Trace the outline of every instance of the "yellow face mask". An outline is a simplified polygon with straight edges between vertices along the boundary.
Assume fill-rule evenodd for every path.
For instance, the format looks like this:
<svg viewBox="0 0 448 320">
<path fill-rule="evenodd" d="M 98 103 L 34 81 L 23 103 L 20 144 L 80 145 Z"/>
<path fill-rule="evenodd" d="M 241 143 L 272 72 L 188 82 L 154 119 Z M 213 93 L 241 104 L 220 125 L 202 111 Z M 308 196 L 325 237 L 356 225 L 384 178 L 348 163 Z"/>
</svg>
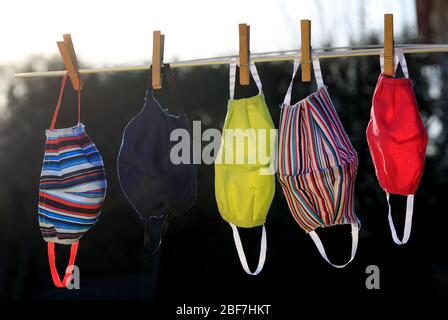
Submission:
<svg viewBox="0 0 448 320">
<path fill-rule="evenodd" d="M 266 232 L 264 225 L 275 191 L 274 163 L 276 131 L 263 95 L 260 81 L 255 65 L 251 62 L 250 69 L 259 90 L 259 94 L 250 98 L 233 99 L 236 69 L 236 60 L 232 60 L 230 67 L 230 99 L 228 103 L 228 109 L 223 129 L 221 144 L 215 163 L 215 195 L 219 211 L 223 219 L 231 225 L 236 246 L 243 269 L 249 274 L 256 275 L 262 270 L 265 261 L 267 245 Z M 263 225 L 259 263 L 255 272 L 251 272 L 248 266 L 242 246 L 237 227 L 250 228 Z"/>
</svg>

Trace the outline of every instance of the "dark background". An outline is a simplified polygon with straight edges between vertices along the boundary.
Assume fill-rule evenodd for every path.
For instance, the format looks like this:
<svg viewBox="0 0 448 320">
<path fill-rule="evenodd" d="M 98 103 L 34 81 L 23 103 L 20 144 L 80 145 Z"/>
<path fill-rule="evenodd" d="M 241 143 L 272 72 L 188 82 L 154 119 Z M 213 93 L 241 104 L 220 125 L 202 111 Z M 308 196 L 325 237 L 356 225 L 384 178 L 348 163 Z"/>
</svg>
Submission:
<svg viewBox="0 0 448 320">
<path fill-rule="evenodd" d="M 448 56 L 444 54 L 414 54 L 406 57 L 422 117 L 427 128 L 435 121 L 443 125 L 441 133 L 430 137 L 425 169 L 416 197 L 411 238 L 406 246 L 396 246 L 392 241 L 387 220 L 387 206 L 384 193 L 377 183 L 365 137 L 374 87 L 380 71 L 378 57 L 321 60 L 322 72 L 335 106 L 360 160 L 356 185 L 355 208 L 362 225 L 357 255 L 350 265 L 340 270 L 333 268 L 323 260 L 311 240 L 292 218 L 278 182 L 266 225 L 268 236 L 268 254 L 263 272 L 257 278 L 246 275 L 241 267 L 233 241 L 231 229 L 220 217 L 214 197 L 214 166 L 198 166 L 198 200 L 190 212 L 172 222 L 159 256 L 149 261 L 143 259 L 143 224 L 132 210 L 122 193 L 117 180 L 116 161 L 124 126 L 142 107 L 149 75 L 146 71 L 84 77 L 85 85 L 82 91 L 82 121 L 104 159 L 108 184 L 107 196 L 98 225 L 82 237 L 76 263 L 81 269 L 81 290 L 54 289 L 51 279 L 47 259 L 46 245 L 40 234 L 37 217 L 38 186 L 45 140 L 44 130 L 49 126 L 60 88 L 60 78 L 13 80 L 8 89 L 8 107 L 0 125 L 0 299 L 160 299 L 181 302 L 185 301 L 220 302 L 236 300 L 243 302 L 247 300 L 325 296 L 364 297 L 426 294 L 444 296 L 448 293 L 448 262 L 446 251 L 448 168 L 447 132 Z M 202 129 L 223 127 L 228 97 L 228 66 L 175 70 L 178 89 L 190 120 L 202 120 Z M 274 123 L 278 126 L 279 108 L 290 80 L 292 63 L 257 63 L 265 95 Z M 318 229 L 330 258 L 336 263 L 342 263 L 350 256 L 350 226 L 336 226 L 331 229 Z M 57 127 L 72 125 L 76 119 L 76 96 L 68 83 Z M 250 266 L 254 268 L 258 260 L 260 228 L 241 231 Z M 379 265 L 381 290 L 368 291 L 365 286 L 366 266 Z M 63 69 L 59 59 L 35 58 L 18 71 L 31 71 L 44 64 L 49 70 Z M 395 220 L 401 235 L 404 221 L 404 197 L 394 197 L 391 202 L 396 210 Z M 293 102 L 315 90 L 315 83 L 304 84 L 295 80 Z M 64 268 L 68 260 L 68 248 L 57 249 L 59 270 Z M 250 87 L 237 89 L 235 97 L 247 97 L 257 93 L 252 82 Z M 157 95 L 163 105 L 170 105 L 166 86 Z M 396 43 L 412 43 L 420 40 L 403 34 Z M 371 35 L 362 44 L 381 43 L 376 35 Z M 442 89 L 439 95 L 430 95 L 431 84 Z"/>
</svg>

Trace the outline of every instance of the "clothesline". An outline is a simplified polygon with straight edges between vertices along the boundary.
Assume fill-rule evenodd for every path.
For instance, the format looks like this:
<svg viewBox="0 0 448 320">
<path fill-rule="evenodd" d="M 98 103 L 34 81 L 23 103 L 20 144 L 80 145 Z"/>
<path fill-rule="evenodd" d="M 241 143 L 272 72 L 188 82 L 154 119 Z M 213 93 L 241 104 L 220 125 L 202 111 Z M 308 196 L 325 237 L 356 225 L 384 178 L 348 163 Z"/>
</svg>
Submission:
<svg viewBox="0 0 448 320">
<path fill-rule="evenodd" d="M 313 49 L 313 55 L 322 59 L 355 57 L 379 55 L 384 46 L 378 45 L 367 45 L 369 46 L 345 47 L 326 47 Z M 293 60 L 300 57 L 300 52 L 297 50 L 289 50 L 287 51 L 280 51 L 259 53 L 251 54 L 251 61 L 256 63 L 286 61 Z M 231 59 L 238 56 L 225 56 L 193 60 L 179 61 L 170 63 L 171 68 L 179 68 L 207 66 L 229 64 Z M 406 45 L 395 45 L 396 48 L 401 48 L 405 54 L 422 53 L 427 53 L 448 52 L 448 44 L 422 44 Z M 149 70 L 150 65 L 142 65 L 138 66 L 114 67 L 103 68 L 79 69 L 79 73 L 82 75 L 102 73 L 112 73 L 138 71 L 142 71 Z M 14 75 L 15 78 L 29 78 L 52 77 L 59 77 L 64 75 L 68 71 L 64 70 L 57 71 L 48 71 L 19 73 Z"/>
</svg>

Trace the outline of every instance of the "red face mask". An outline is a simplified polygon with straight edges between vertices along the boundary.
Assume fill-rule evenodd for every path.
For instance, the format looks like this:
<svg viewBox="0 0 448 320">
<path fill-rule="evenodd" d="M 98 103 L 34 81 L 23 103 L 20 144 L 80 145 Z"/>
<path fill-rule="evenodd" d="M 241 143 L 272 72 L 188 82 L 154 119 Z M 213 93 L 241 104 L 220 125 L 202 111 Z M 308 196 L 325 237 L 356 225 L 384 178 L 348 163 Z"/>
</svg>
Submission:
<svg viewBox="0 0 448 320">
<path fill-rule="evenodd" d="M 396 244 L 404 244 L 408 241 L 411 229 L 414 195 L 417 189 L 424 168 L 427 134 L 421 118 L 412 87 L 412 83 L 409 77 L 405 59 L 402 50 L 395 49 L 395 69 L 400 62 L 405 78 L 396 78 L 388 77 L 383 74 L 379 76 L 372 102 L 371 117 L 366 131 L 368 144 L 379 182 L 381 187 L 386 193 L 389 209 L 388 219 L 393 239 Z M 406 221 L 402 240 L 398 239 L 392 219 L 389 198 L 390 193 L 407 196 Z M 381 56 L 381 66 L 383 66 L 383 57 Z"/>
</svg>

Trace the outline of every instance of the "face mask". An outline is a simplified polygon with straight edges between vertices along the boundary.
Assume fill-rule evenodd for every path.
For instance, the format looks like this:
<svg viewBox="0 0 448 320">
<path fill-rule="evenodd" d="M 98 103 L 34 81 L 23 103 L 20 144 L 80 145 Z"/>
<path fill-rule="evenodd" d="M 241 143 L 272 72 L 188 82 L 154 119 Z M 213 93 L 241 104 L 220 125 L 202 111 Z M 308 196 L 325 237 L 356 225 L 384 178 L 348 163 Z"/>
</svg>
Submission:
<svg viewBox="0 0 448 320">
<path fill-rule="evenodd" d="M 357 250 L 359 224 L 354 211 L 354 188 L 358 162 L 357 155 L 348 138 L 338 117 L 326 88 L 323 83 L 320 67 L 319 60 L 315 58 L 313 64 L 318 90 L 304 99 L 293 105 L 290 104 L 293 80 L 300 64 L 299 60 L 294 60 L 293 75 L 281 111 L 280 125 L 278 178 L 289 206 L 290 210 L 300 227 L 311 236 L 323 258 L 329 263 L 338 268 L 342 268 L 352 261 Z M 329 227 L 343 224 L 351 224 L 352 234 L 352 248 L 350 261 L 343 265 L 335 265 L 330 262 L 315 229 L 319 227 Z"/>
<path fill-rule="evenodd" d="M 224 125 L 221 145 L 215 163 L 215 195 L 219 211 L 223 219 L 229 223 L 232 228 L 235 243 L 242 266 L 247 274 L 256 275 L 260 273 L 265 262 L 267 246 L 266 231 L 264 225 L 275 191 L 275 179 L 273 173 L 267 172 L 273 159 L 268 159 L 267 163 L 254 158 L 259 154 L 260 149 L 265 150 L 267 157 L 274 155 L 275 149 L 271 144 L 270 130 L 275 129 L 262 93 L 261 83 L 257 73 L 255 65 L 251 62 L 250 69 L 259 90 L 259 95 L 249 98 L 233 99 L 236 73 L 236 60 L 232 60 L 230 67 L 230 99 L 228 103 L 228 109 Z M 250 228 L 263 225 L 259 262 L 255 272 L 251 272 L 246 259 L 237 227 Z M 232 129 L 250 133 L 247 139 L 242 138 L 238 141 L 245 147 L 237 149 L 238 139 L 226 138 L 226 134 L 230 133 Z"/>
<path fill-rule="evenodd" d="M 367 139 L 376 174 L 381 187 L 385 191 L 389 209 L 388 218 L 393 240 L 397 245 L 405 244 L 410 237 L 413 209 L 414 195 L 417 189 L 424 168 L 427 134 L 420 116 L 419 111 L 412 87 L 412 83 L 409 77 L 405 58 L 401 49 L 395 49 L 395 69 L 400 63 L 402 68 L 405 78 L 392 78 L 381 74 L 377 83 L 372 102 L 371 117 L 367 129 Z M 392 218 L 389 197 L 391 193 L 407 196 L 406 214 L 404 231 L 402 241 L 397 236 Z M 381 55 L 380 60 L 383 71 L 384 59 Z"/>
<path fill-rule="evenodd" d="M 170 151 L 175 142 L 170 140 L 171 133 L 177 129 L 187 133 L 190 140 L 188 119 L 186 114 L 182 111 L 173 76 L 169 64 L 163 66 L 163 73 L 166 77 L 168 86 L 178 114 L 170 114 L 158 103 L 150 89 L 147 90 L 143 108 L 127 125 L 124 131 L 122 142 L 117 162 L 119 181 L 123 192 L 135 211 L 145 223 L 145 230 L 144 245 L 145 253 L 155 255 L 159 249 L 172 217 L 181 215 L 191 208 L 197 198 L 197 177 L 195 165 L 186 163 L 174 164 L 170 157 Z"/>
<path fill-rule="evenodd" d="M 91 228 L 97 223 L 106 193 L 106 182 L 103 162 L 101 156 L 96 147 L 87 135 L 84 129 L 84 125 L 80 122 L 80 94 L 78 90 L 78 124 L 73 127 L 58 129 L 53 129 L 58 115 L 67 76 L 66 74 L 63 79 L 58 102 L 53 117 L 50 129 L 46 131 L 46 145 L 39 187 L 39 198 L 38 213 L 40 229 L 44 239 L 47 243 L 50 268 L 53 281 L 57 287 L 66 287 L 71 275 L 77 252 L 79 239 Z M 61 283 L 55 264 L 54 243 L 67 245 L 71 245 L 71 252 L 67 271 Z"/>
</svg>

